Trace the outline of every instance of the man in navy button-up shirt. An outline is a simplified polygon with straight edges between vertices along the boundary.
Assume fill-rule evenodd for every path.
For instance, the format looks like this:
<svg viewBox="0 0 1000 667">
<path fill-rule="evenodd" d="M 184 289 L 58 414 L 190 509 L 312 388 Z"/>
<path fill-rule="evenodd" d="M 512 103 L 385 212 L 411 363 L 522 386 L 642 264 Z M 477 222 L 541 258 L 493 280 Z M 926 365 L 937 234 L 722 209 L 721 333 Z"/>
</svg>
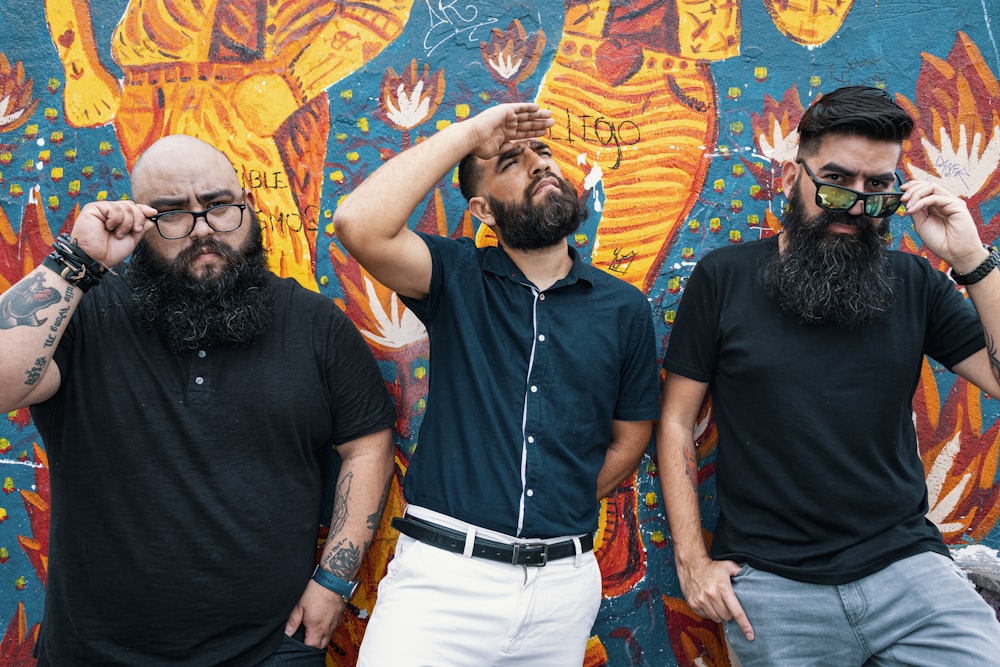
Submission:
<svg viewBox="0 0 1000 667">
<path fill-rule="evenodd" d="M 500 105 L 448 128 L 389 161 L 367 179 L 337 210 L 334 225 L 343 244 L 373 276 L 397 292 L 426 326 L 431 344 L 430 389 L 419 442 L 403 484 L 408 516 L 399 524 L 402 536 L 362 646 L 360 665 L 493 664 L 502 656 L 518 664 L 579 665 L 600 600 L 600 576 L 591 549 L 601 499 L 634 470 L 647 445 L 659 407 L 653 323 L 646 299 L 637 289 L 581 261 L 566 240 L 586 215 L 579 193 L 563 179 L 548 147 L 538 139 L 552 123 L 549 113 L 532 104 Z M 476 248 L 471 239 L 455 240 L 411 232 L 406 221 L 422 200 L 460 159 L 459 178 L 471 212 L 495 233 L 499 247 Z M 547 552 L 540 562 L 518 560 L 519 545 L 507 563 L 497 563 L 515 543 L 545 543 Z"/>
</svg>

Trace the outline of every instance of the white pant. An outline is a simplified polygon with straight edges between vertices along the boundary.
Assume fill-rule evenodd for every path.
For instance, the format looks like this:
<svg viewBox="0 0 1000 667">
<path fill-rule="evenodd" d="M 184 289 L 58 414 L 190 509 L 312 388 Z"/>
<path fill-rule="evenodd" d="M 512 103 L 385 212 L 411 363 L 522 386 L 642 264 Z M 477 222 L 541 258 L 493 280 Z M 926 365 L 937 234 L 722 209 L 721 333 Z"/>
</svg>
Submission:
<svg viewBox="0 0 1000 667">
<path fill-rule="evenodd" d="M 580 667 L 601 600 L 601 574 L 592 551 L 550 562 L 543 567 L 517 566 L 449 552 L 400 535 L 394 557 L 379 585 L 377 601 L 360 649 L 358 667 L 490 667 L 495 666 Z"/>
</svg>

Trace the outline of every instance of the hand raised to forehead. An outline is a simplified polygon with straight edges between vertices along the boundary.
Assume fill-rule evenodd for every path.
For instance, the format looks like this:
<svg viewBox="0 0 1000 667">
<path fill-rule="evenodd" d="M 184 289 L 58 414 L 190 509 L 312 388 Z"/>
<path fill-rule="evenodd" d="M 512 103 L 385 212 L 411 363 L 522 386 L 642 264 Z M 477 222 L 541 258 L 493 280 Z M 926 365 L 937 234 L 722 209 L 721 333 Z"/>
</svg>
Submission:
<svg viewBox="0 0 1000 667">
<path fill-rule="evenodd" d="M 514 141 L 540 137 L 545 135 L 554 122 L 548 109 L 541 109 L 535 103 L 510 103 L 492 107 L 482 112 L 470 120 L 475 126 L 478 140 L 473 154 L 480 159 L 488 160 L 511 148 Z"/>
</svg>

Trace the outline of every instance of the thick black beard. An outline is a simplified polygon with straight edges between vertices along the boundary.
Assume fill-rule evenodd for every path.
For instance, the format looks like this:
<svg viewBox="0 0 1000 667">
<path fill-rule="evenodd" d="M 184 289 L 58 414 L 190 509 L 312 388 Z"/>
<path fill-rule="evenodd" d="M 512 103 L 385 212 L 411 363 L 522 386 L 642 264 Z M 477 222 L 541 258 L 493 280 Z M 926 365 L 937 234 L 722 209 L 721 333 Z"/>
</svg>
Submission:
<svg viewBox="0 0 1000 667">
<path fill-rule="evenodd" d="M 488 199 L 502 242 L 506 248 L 520 250 L 534 250 L 551 247 L 576 231 L 587 216 L 587 209 L 572 186 L 565 180 L 550 173 L 540 173 L 525 190 L 522 203 L 506 203 L 488 195 Z M 559 183 L 559 191 L 549 191 L 540 205 L 532 202 L 532 195 L 539 182 L 546 178 L 553 178 Z"/>
<path fill-rule="evenodd" d="M 221 344 L 239 344 L 251 341 L 267 329 L 273 318 L 273 292 L 268 286 L 268 271 L 261 236 L 257 231 L 243 247 L 235 251 L 211 236 L 187 248 L 169 264 L 141 241 L 130 259 L 126 275 L 132 288 L 132 299 L 143 327 L 163 335 L 173 350 L 179 352 L 208 348 Z M 191 262 L 206 249 L 226 259 L 226 268 L 199 279 L 190 273 Z"/>
<path fill-rule="evenodd" d="M 800 323 L 812 325 L 831 324 L 848 329 L 860 328 L 874 320 L 886 317 L 893 301 L 895 280 L 888 256 L 884 235 L 888 227 L 888 220 L 826 211 L 809 220 L 805 219 L 798 187 L 789 199 L 789 210 L 782 221 L 787 243 L 783 251 L 775 253 L 761 268 L 760 279 L 785 312 L 797 318 Z M 854 226 L 860 231 L 857 235 L 834 233 L 827 230 L 832 223 Z"/>
</svg>

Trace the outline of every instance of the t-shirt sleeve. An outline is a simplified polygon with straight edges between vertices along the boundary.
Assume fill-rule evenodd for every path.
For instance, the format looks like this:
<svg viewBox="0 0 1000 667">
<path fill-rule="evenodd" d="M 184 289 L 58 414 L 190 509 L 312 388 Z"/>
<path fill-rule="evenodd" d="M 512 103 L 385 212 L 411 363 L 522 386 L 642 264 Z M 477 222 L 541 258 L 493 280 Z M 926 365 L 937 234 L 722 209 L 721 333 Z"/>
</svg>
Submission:
<svg viewBox="0 0 1000 667">
<path fill-rule="evenodd" d="M 921 269 L 927 273 L 928 317 L 924 347 L 925 353 L 949 369 L 985 347 L 985 340 L 983 328 L 973 304 L 965 298 L 946 275 L 930 266 L 925 260 L 921 259 Z"/>
<path fill-rule="evenodd" d="M 614 419 L 626 421 L 639 421 L 655 419 L 659 416 L 658 386 L 659 376 L 657 370 L 655 337 L 651 312 L 643 297 L 637 308 L 637 316 L 630 332 L 622 366 L 621 390 L 615 407 Z"/>
<path fill-rule="evenodd" d="M 396 412 L 373 354 L 352 321 L 333 305 L 333 318 L 328 354 L 327 380 L 330 390 L 333 420 L 333 444 L 339 445 L 393 426 L 396 418 Z"/>
<path fill-rule="evenodd" d="M 710 261 L 711 253 L 696 265 L 685 287 L 671 331 L 662 367 L 668 372 L 677 374 L 699 382 L 709 382 L 715 374 L 718 355 L 718 339 L 719 305 L 717 301 L 715 262 Z"/>
</svg>

